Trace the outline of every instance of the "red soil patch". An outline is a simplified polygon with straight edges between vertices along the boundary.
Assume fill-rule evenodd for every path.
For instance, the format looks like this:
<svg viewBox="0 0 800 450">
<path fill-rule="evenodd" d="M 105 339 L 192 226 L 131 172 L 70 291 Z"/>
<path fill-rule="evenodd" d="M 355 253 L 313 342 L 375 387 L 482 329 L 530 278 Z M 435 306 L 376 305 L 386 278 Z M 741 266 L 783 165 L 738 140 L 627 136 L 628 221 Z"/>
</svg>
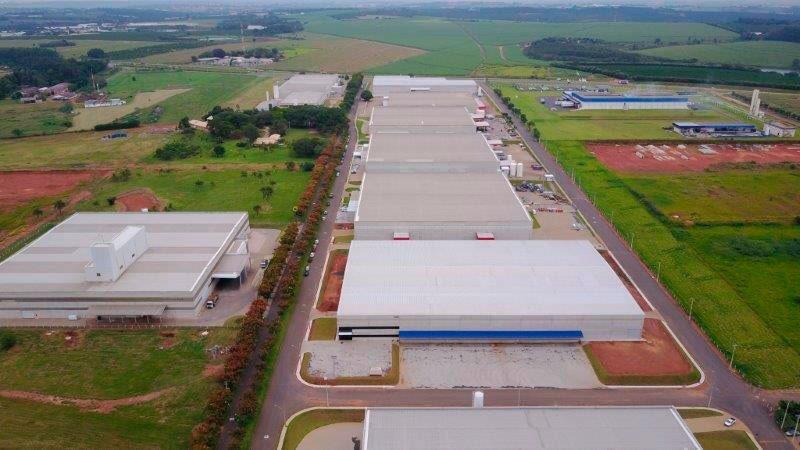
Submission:
<svg viewBox="0 0 800 450">
<path fill-rule="evenodd" d="M 152 211 L 156 211 L 160 210 L 162 206 L 160 201 L 157 196 L 150 191 L 145 189 L 137 189 L 117 196 L 116 203 L 121 211 L 131 211 L 138 212 L 143 209 L 147 209 Z"/>
<path fill-rule="evenodd" d="M 591 143 L 586 146 L 602 163 L 611 169 L 619 172 L 644 173 L 700 172 L 714 165 L 752 162 L 765 165 L 787 162 L 800 162 L 800 144 L 781 143 L 775 144 L 704 144 L 716 153 L 706 154 L 700 152 L 701 144 L 684 143 L 680 144 L 671 142 L 658 144 L 631 144 Z M 678 148 L 679 144 L 686 148 Z"/>
<path fill-rule="evenodd" d="M 36 199 L 60 195 L 72 190 L 81 184 L 99 176 L 106 176 L 109 171 L 83 170 L 59 170 L 57 171 L 10 171 L 0 172 L 0 210 L 8 210 Z"/>
<path fill-rule="evenodd" d="M 616 261 L 608 251 L 600 251 L 600 253 L 617 275 L 644 312 L 652 311 L 652 309 L 640 292 L 626 275 Z"/>
<path fill-rule="evenodd" d="M 335 225 L 335 229 L 340 230 L 350 230 L 354 229 L 354 224 L 350 223 L 336 223 Z"/>
<path fill-rule="evenodd" d="M 317 309 L 323 312 L 337 311 L 340 298 L 341 291 L 344 273 L 347 261 L 347 254 L 342 252 L 331 253 L 329 265 L 324 283 L 324 288 Z"/>
<path fill-rule="evenodd" d="M 64 343 L 65 347 L 70 348 L 74 348 L 79 347 L 83 340 L 83 333 L 78 331 L 71 330 L 64 333 Z"/>
<path fill-rule="evenodd" d="M 85 399 L 80 399 L 56 396 L 24 391 L 4 390 L 0 390 L 0 396 L 7 398 L 21 400 L 25 400 L 55 405 L 74 405 L 83 410 L 93 411 L 106 414 L 111 412 L 121 406 L 134 405 L 154 400 L 172 389 L 170 388 L 137 396 L 111 400 Z"/>
<path fill-rule="evenodd" d="M 591 342 L 586 345 L 597 358 L 607 373 L 613 376 L 628 375 L 651 376 L 676 375 L 689 375 L 694 369 L 662 322 L 656 319 L 644 319 L 643 341 L 633 342 Z"/>
<path fill-rule="evenodd" d="M 211 378 L 216 380 L 221 379 L 224 372 L 224 364 L 220 364 L 216 365 L 209 364 L 204 367 L 202 374 L 203 378 Z"/>
</svg>

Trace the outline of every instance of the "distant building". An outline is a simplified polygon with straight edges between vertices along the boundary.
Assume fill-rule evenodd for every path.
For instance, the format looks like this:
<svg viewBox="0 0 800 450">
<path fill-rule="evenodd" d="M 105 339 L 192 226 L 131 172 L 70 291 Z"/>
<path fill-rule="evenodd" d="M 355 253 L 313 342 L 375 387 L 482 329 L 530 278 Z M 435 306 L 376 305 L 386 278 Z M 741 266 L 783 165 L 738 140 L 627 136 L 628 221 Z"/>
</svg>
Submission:
<svg viewBox="0 0 800 450">
<path fill-rule="evenodd" d="M 87 108 L 102 107 L 106 107 L 121 106 L 126 104 L 126 101 L 116 98 L 105 100 L 106 99 L 89 100 L 84 101 L 84 107 Z"/>
<path fill-rule="evenodd" d="M 756 136 L 760 135 L 756 126 L 751 124 L 741 123 L 705 123 L 683 122 L 674 122 L 672 125 L 674 131 L 685 136 L 695 136 L 699 135 L 704 136 L 724 137 L 745 136 Z"/>
<path fill-rule="evenodd" d="M 274 86 L 273 90 L 274 96 L 273 103 L 277 106 L 320 105 L 324 104 L 327 99 L 334 95 L 342 93 L 344 88 L 340 81 L 340 76 L 333 74 L 295 74 L 280 86 Z"/>
<path fill-rule="evenodd" d="M 796 132 L 796 127 L 784 123 L 776 122 L 769 122 L 765 123 L 763 131 L 765 135 L 769 136 L 784 137 L 794 137 Z"/>
<path fill-rule="evenodd" d="M 192 128 L 204 131 L 208 129 L 208 122 L 195 119 L 191 119 L 190 121 L 189 119 L 189 126 Z"/>
<path fill-rule="evenodd" d="M 563 100 L 573 103 L 577 109 L 637 110 L 642 109 L 688 109 L 689 105 L 689 97 L 678 95 L 648 95 L 642 96 L 624 95 L 605 93 L 598 93 L 588 94 L 583 92 L 571 91 L 563 91 Z"/>
</svg>

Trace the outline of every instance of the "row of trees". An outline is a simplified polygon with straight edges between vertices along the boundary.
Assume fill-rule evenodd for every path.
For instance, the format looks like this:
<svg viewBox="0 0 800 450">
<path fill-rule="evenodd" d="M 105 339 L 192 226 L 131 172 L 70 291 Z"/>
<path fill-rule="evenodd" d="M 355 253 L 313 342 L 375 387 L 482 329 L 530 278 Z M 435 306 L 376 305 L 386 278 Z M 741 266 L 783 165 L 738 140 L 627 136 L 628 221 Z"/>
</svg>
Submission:
<svg viewBox="0 0 800 450">
<path fill-rule="evenodd" d="M 209 133 L 213 136 L 223 139 L 236 138 L 244 138 L 252 142 L 259 137 L 261 133 L 260 128 L 270 127 L 270 132 L 285 135 L 289 128 L 315 129 L 323 133 L 340 133 L 347 129 L 348 121 L 345 111 L 340 108 L 310 105 L 301 105 L 282 108 L 265 111 L 252 110 L 238 111 L 228 108 L 222 108 L 218 106 L 211 110 L 208 115 L 214 117 L 209 122 Z M 188 126 L 188 118 L 185 125 Z"/>
<path fill-rule="evenodd" d="M 198 55 L 199 57 L 204 58 L 212 57 L 217 58 L 223 58 L 227 56 L 239 56 L 261 58 L 271 58 L 278 61 L 282 56 L 281 51 L 277 48 L 266 48 L 260 47 L 258 48 L 248 49 L 244 51 L 241 50 L 227 51 L 221 48 L 216 48 L 209 51 L 203 52 Z M 193 56 L 192 60 L 194 61 L 198 58 Z"/>
<path fill-rule="evenodd" d="M 503 95 L 501 90 L 495 87 L 494 91 L 501 99 L 506 106 L 513 112 L 511 113 L 518 115 L 521 121 L 528 126 L 532 133 L 535 138 L 539 140 L 540 134 L 538 128 L 536 128 L 535 124 L 532 120 L 528 120 L 527 116 L 523 113 L 522 113 L 521 109 L 514 104 L 510 97 Z"/>
<path fill-rule="evenodd" d="M 8 97 L 15 93 L 23 85 L 42 86 L 49 86 L 66 81 L 75 89 L 91 87 L 93 74 L 98 74 L 105 69 L 107 61 L 100 59 L 88 59 L 80 61 L 71 58 L 66 60 L 54 50 L 47 48 L 0 48 L 0 65 L 10 68 L 12 73 L 0 78 L 0 99 Z"/>
</svg>

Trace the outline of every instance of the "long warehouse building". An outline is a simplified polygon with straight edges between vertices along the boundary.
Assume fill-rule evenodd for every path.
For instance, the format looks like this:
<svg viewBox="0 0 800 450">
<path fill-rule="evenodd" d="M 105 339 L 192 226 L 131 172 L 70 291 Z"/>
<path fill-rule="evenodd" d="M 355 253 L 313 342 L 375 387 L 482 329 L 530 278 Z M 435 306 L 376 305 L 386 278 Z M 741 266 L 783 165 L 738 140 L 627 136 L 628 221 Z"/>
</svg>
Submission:
<svg viewBox="0 0 800 450">
<path fill-rule="evenodd" d="M 499 173 L 407 173 L 369 172 L 364 175 L 360 199 L 354 222 L 356 240 L 420 239 L 425 240 L 469 240 L 478 238 L 523 240 L 532 238 L 533 225 L 530 216 L 505 177 Z"/>
<path fill-rule="evenodd" d="M 414 77 L 405 75 L 401 76 L 387 75 L 389 76 L 374 76 L 372 84 L 372 93 L 377 96 L 382 96 L 394 93 L 415 92 L 434 92 L 461 93 L 478 94 L 480 89 L 476 82 L 470 79 L 449 79 L 442 77 Z"/>
<path fill-rule="evenodd" d="M 248 238 L 250 227 L 247 213 L 164 213 L 149 212 L 145 213 L 77 213 L 71 216 L 0 264 L 0 319 L 89 319 L 122 317 L 181 318 L 195 318 L 219 279 L 240 279 L 249 264 Z"/>
<path fill-rule="evenodd" d="M 495 173 L 499 171 L 499 161 L 485 137 L 479 133 L 452 134 L 444 133 L 375 133 L 370 136 L 369 149 L 366 160 L 366 171 L 370 174 L 383 172 L 402 173 L 436 172 L 457 173 Z"/>
<path fill-rule="evenodd" d="M 373 109 L 369 124 L 369 130 L 370 134 L 385 132 L 400 133 L 477 133 L 477 127 L 469 110 L 465 107 L 386 107 L 378 106 Z"/>
<path fill-rule="evenodd" d="M 368 408 L 365 414 L 362 441 L 362 450 L 567 450 L 592 450 L 603 449 L 626 450 L 703 450 L 700 444 L 674 407 L 666 406 L 556 407 L 527 407 L 505 408 L 488 407 L 420 408 Z"/>
<path fill-rule="evenodd" d="M 354 240 L 350 247 L 337 314 L 339 340 L 380 337 L 398 338 L 402 341 L 492 342 L 581 341 L 640 340 L 645 314 L 614 271 L 588 241 L 409 241 L 403 242 Z"/>
</svg>

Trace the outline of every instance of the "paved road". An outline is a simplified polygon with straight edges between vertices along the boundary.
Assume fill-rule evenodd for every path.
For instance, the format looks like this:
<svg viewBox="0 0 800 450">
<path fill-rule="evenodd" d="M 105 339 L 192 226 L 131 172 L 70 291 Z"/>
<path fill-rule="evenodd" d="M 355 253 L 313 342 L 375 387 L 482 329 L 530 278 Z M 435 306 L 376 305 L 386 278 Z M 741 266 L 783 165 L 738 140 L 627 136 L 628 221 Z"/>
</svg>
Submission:
<svg viewBox="0 0 800 450">
<path fill-rule="evenodd" d="M 556 389 L 500 389 L 484 390 L 486 406 L 605 405 L 652 405 L 707 406 L 711 396 L 711 406 L 729 411 L 749 426 L 765 449 L 792 449 L 791 445 L 771 422 L 769 407 L 779 398 L 791 397 L 800 399 L 796 392 L 787 393 L 767 392 L 753 388 L 728 369 L 726 360 L 693 324 L 682 310 L 668 295 L 600 213 L 550 156 L 525 130 L 519 120 L 514 121 L 522 137 L 591 224 L 628 273 L 660 312 L 674 332 L 696 359 L 705 372 L 707 380 L 702 386 L 690 389 L 667 389 L 663 388 L 570 390 Z M 313 406 L 467 406 L 471 404 L 471 391 L 460 389 L 429 389 L 417 390 L 388 387 L 378 388 L 314 388 L 301 383 L 296 376 L 302 342 L 305 336 L 309 315 L 315 299 L 317 287 L 323 272 L 324 258 L 317 258 L 312 265 L 312 275 L 302 284 L 297 307 L 290 323 L 253 438 L 252 448 L 275 449 L 286 418 L 298 411 Z M 344 175 L 336 181 L 329 219 L 321 226 L 319 255 L 327 254 L 336 209 L 341 201 L 345 180 Z M 345 160 L 349 162 L 356 143 L 356 132 L 351 125 L 351 138 Z M 493 92 L 484 85 L 484 90 L 494 98 Z"/>
</svg>

